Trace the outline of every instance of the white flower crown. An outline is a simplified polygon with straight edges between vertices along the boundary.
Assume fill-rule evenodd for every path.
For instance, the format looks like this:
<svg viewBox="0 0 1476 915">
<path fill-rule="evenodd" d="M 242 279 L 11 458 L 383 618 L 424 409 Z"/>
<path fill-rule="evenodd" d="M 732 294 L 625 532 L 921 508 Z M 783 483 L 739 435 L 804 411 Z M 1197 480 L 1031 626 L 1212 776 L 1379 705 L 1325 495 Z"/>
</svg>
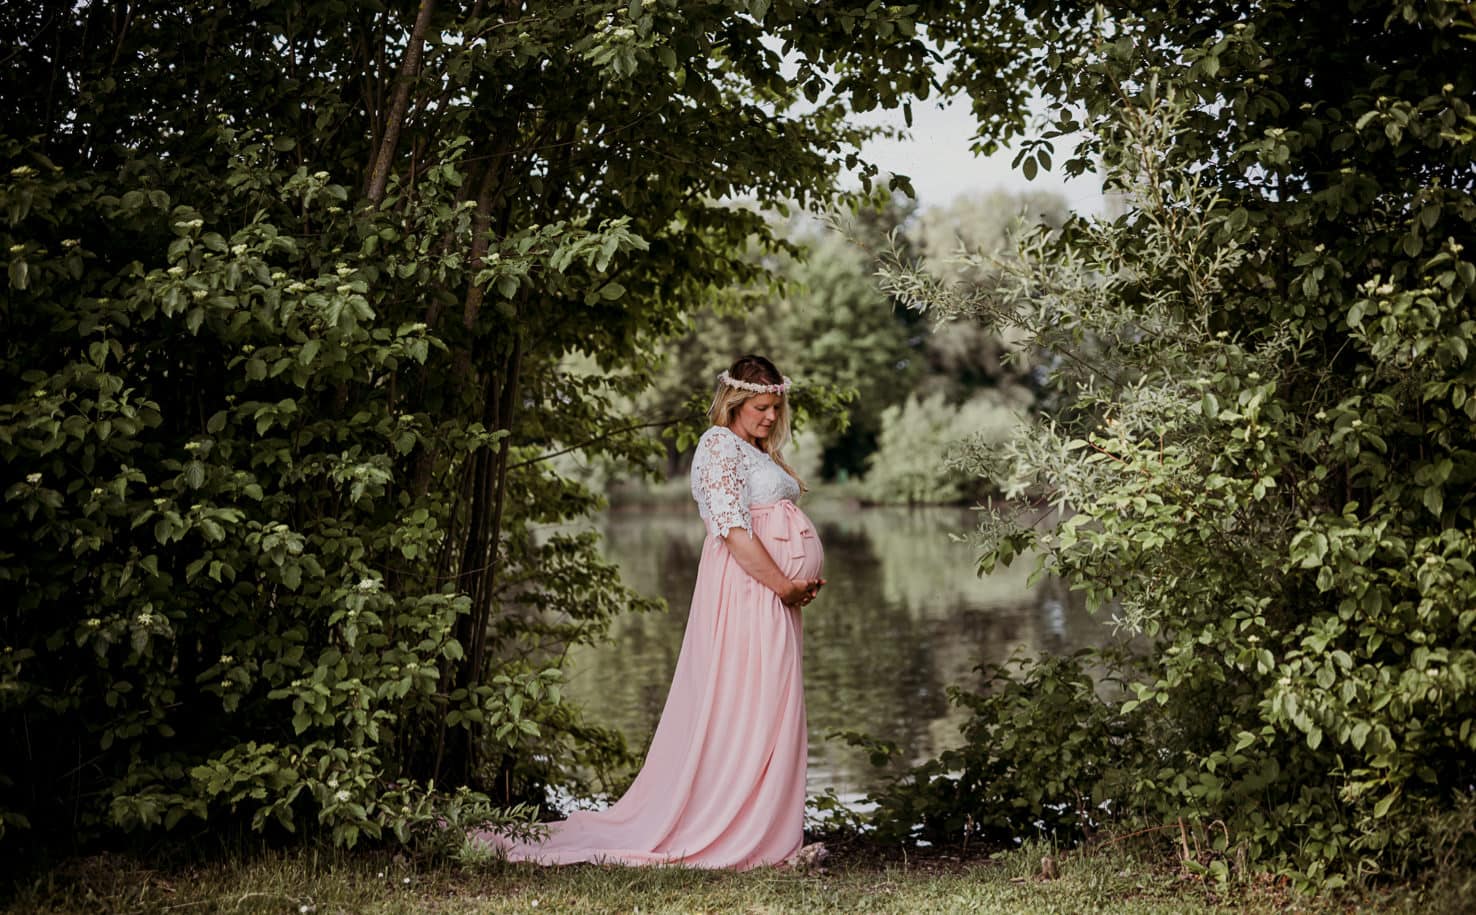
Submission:
<svg viewBox="0 0 1476 915">
<path fill-rule="evenodd" d="M 725 370 L 719 375 L 719 380 L 726 385 L 742 390 L 758 394 L 777 394 L 782 395 L 788 392 L 791 385 L 791 379 L 781 375 L 782 382 L 778 384 L 761 384 L 736 380 Z"/>
</svg>

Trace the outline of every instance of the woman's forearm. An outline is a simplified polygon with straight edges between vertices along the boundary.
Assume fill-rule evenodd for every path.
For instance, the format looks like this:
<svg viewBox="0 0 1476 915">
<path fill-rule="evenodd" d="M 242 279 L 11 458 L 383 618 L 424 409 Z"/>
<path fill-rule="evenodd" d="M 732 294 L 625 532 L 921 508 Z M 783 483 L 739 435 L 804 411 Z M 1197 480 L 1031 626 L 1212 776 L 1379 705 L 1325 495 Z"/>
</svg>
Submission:
<svg viewBox="0 0 1476 915">
<path fill-rule="evenodd" d="M 794 582 L 784 574 L 762 543 L 744 528 L 733 528 L 723 538 L 729 550 L 742 569 L 759 582 L 774 591 L 786 602 L 790 601 L 796 588 Z"/>
</svg>

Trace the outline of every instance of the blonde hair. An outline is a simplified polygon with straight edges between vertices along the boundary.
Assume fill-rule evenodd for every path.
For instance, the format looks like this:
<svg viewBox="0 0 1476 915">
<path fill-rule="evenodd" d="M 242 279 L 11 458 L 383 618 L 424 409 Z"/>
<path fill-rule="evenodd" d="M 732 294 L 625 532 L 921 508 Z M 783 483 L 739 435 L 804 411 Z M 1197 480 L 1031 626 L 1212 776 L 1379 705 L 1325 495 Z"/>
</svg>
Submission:
<svg viewBox="0 0 1476 915">
<path fill-rule="evenodd" d="M 789 440 L 791 433 L 791 417 L 787 394 L 779 394 L 776 412 L 776 420 L 767 437 L 759 441 L 759 446 L 783 469 L 798 482 L 802 493 L 808 490 L 804 482 L 782 456 L 782 449 Z M 729 428 L 741 405 L 750 398 L 762 395 L 730 386 L 719 379 L 707 416 L 713 424 Z M 728 370 L 728 375 L 738 381 L 767 385 L 781 384 L 784 378 L 771 361 L 759 355 L 749 354 L 739 357 Z"/>
</svg>

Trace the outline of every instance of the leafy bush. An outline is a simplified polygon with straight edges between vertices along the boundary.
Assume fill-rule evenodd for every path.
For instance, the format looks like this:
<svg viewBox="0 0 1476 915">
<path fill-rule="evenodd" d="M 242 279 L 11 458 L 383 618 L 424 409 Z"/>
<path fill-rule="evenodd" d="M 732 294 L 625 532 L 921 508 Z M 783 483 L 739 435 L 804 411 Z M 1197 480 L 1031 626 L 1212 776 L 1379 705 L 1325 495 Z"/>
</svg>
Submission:
<svg viewBox="0 0 1476 915">
<path fill-rule="evenodd" d="M 1105 817 L 1103 806 L 1121 797 L 1118 788 L 1139 744 L 1141 723 L 1128 720 L 1117 703 L 1099 697 L 1095 671 L 1087 665 L 1092 653 L 1081 652 L 1069 657 L 1047 657 L 1034 662 L 1016 657 L 1010 664 L 985 666 L 979 691 L 949 687 L 950 700 L 968 709 L 970 716 L 963 728 L 964 744 L 912 769 L 870 798 L 879 805 L 870 823 L 882 837 L 924 839 L 937 843 L 982 839 L 1000 844 L 1043 834 L 1055 843 L 1076 840 Z"/>
<path fill-rule="evenodd" d="M 1073 168 L 1100 154 L 1128 208 L 1121 218 L 1077 221 L 1029 243 L 996 296 L 976 297 L 910 269 L 891 271 L 889 288 L 914 304 L 1016 330 L 1051 360 L 1062 407 L 1022 439 L 973 456 L 975 471 L 1060 507 L 1060 523 L 1043 531 L 1015 526 L 1007 516 L 985 521 L 983 568 L 1038 550 L 1044 565 L 1158 643 L 1118 715 L 1151 713 L 1143 733 L 1155 761 L 1115 787 L 1115 807 L 1156 819 L 1223 823 L 1226 843 L 1311 880 L 1421 870 L 1445 815 L 1469 793 L 1476 740 L 1476 537 L 1476 401 L 1473 397 L 1475 208 L 1468 187 L 1476 146 L 1471 108 L 1470 27 L 1450 4 L 1366 3 L 1256 8 L 1214 3 L 1187 16 L 1164 10 L 1091 23 L 1102 41 L 1068 46 L 1045 39 L 1040 65 L 1052 87 L 1084 108 L 1060 110 L 1062 131 L 1084 112 L 1091 135 Z M 1339 41 L 1324 44 L 1305 28 L 1325 16 L 1338 21 Z"/>
<path fill-rule="evenodd" d="M 0 239 L 12 252 L 5 369 L 0 397 L 0 454 L 13 477 L 0 504 L 0 523 L 14 535 L 0 555 L 0 577 L 16 602 L 7 619 L 0 696 L 8 744 L 27 749 L 11 758 L 5 806 L 11 826 L 60 816 L 52 805 L 78 793 L 98 798 L 68 828 L 148 827 L 235 811 L 254 827 L 298 828 L 308 810 L 338 841 L 405 831 L 434 817 L 439 793 L 412 777 L 433 767 L 438 729 L 483 725 L 496 752 L 524 756 L 543 723 L 557 720 L 559 671 L 504 649 L 496 676 L 468 690 L 447 681 L 467 649 L 457 631 L 472 599 L 436 580 L 455 501 L 445 490 L 404 485 L 406 463 L 432 440 L 442 449 L 435 473 L 451 473 L 504 436 L 458 418 L 407 409 L 388 380 L 423 365 L 444 345 L 422 325 L 385 322 L 381 276 L 405 262 L 404 236 L 382 223 L 343 216 L 344 189 L 321 175 L 264 168 L 260 141 L 221 130 L 219 142 L 233 153 L 222 210 L 256 214 L 228 233 L 161 189 L 113 194 L 103 182 L 68 176 L 39 157 L 11 171 L 0 198 L 11 219 Z M 585 588 L 613 603 L 588 614 L 570 602 L 571 619 L 597 621 L 626 601 L 588 539 L 511 551 L 511 566 L 582 569 L 546 589 Z M 312 242 L 281 232 L 266 214 L 287 209 L 326 226 Z M 427 231 L 452 230 L 435 222 L 437 185 L 425 183 Z M 62 771 L 73 788 L 54 798 L 48 787 Z"/>
<path fill-rule="evenodd" d="M 622 586 L 591 535 L 545 535 L 544 527 L 590 512 L 600 498 L 550 469 L 553 455 L 572 450 L 643 468 L 659 450 L 617 406 L 649 382 L 652 349 L 709 290 L 749 285 L 767 269 L 746 253 L 779 249 L 762 211 L 827 193 L 866 130 L 846 122 L 843 100 L 857 93 L 888 107 L 929 86 L 932 60 L 908 8 L 878 6 L 840 24 L 801 5 L 628 3 L 437 4 L 400 0 L 364 5 L 294 1 L 132 3 L 126 16 L 99 4 L 7 9 L 10 69 L 29 78 L 0 81 L 0 237 L 7 269 L 0 315 L 0 588 L 15 607 L 0 616 L 0 738 L 9 750 L 0 782 L 0 823 L 32 849 L 88 841 L 109 830 L 231 819 L 262 830 L 321 828 L 342 843 L 423 823 L 437 805 L 477 811 L 488 799 L 445 789 L 476 786 L 504 805 L 625 759 L 619 744 L 560 699 L 558 665 L 569 642 L 598 637 L 614 613 L 651 605 Z M 599 373 L 564 370 L 572 353 L 592 356 Z M 798 51 L 782 61 L 765 42 L 781 33 Z M 850 159 L 868 186 L 877 169 Z"/>
</svg>

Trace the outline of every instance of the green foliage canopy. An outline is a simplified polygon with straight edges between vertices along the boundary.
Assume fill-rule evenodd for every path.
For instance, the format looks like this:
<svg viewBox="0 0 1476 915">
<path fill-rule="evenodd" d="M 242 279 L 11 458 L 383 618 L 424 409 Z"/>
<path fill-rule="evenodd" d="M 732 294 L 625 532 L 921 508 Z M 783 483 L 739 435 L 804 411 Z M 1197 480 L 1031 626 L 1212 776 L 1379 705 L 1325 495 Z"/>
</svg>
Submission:
<svg viewBox="0 0 1476 915">
<path fill-rule="evenodd" d="M 863 135 L 843 115 L 928 92 L 934 60 L 915 35 L 917 17 L 941 7 L 786 2 L 236 2 L 8 8 L 5 31 L 19 38 L 0 82 L 0 210 L 8 279 L 0 313 L 0 514 L 4 649 L 0 661 L 0 736 L 12 748 L 0 784 L 0 822 L 51 838 L 235 816 L 257 829 L 318 823 L 342 843 L 428 823 L 447 808 L 434 785 L 495 786 L 502 800 L 526 795 L 588 757 L 600 736 L 558 699 L 557 644 L 596 636 L 612 614 L 647 603 L 624 589 L 587 536 L 535 537 L 533 526 L 587 512 L 596 496 L 551 471 L 542 454 L 571 444 L 639 463 L 653 452 L 611 404 L 644 384 L 650 349 L 695 297 L 761 272 L 742 252 L 770 238 L 762 213 L 721 203 L 729 195 L 806 202 L 826 195 Z M 565 375 L 558 366 L 574 350 L 595 355 L 611 376 Z"/>
<path fill-rule="evenodd" d="M 979 458 L 978 470 L 1061 507 L 1061 523 L 1040 533 L 997 518 L 988 524 L 984 569 L 1031 549 L 1097 603 L 1116 601 L 1126 623 L 1158 640 L 1125 700 L 1083 715 L 1134 735 L 1096 750 L 1108 764 L 1062 796 L 1059 784 L 1033 796 L 1080 805 L 1080 824 L 1089 825 L 1100 800 L 1149 819 L 1223 824 L 1214 846 L 1228 856 L 1234 847 L 1316 880 L 1428 867 L 1432 848 L 1469 861 L 1472 837 L 1446 831 L 1446 812 L 1470 800 L 1476 714 L 1476 435 L 1472 244 L 1476 244 L 1476 67 L 1472 67 L 1476 20 L 1468 3 L 1312 2 L 1289 4 L 1118 5 L 1110 16 L 1084 3 L 1035 3 L 1026 18 L 1000 11 L 952 34 L 965 45 L 956 80 L 1000 55 L 998 33 L 1016 38 L 1027 82 L 1057 105 L 1024 155 L 1048 168 L 1054 138 L 1081 128 L 1089 133 L 1067 170 L 1082 170 L 1097 156 L 1130 205 L 1122 218 L 1075 222 L 1029 243 L 1011 281 L 984 297 L 905 269 L 892 272 L 889 290 L 913 303 L 1013 331 L 1052 358 L 1063 405 L 1037 433 Z M 976 754 L 964 773 L 924 772 L 915 797 L 950 798 L 956 812 L 993 796 L 988 790 L 949 792 L 982 774 L 1028 770 L 999 763 L 1005 747 Z M 975 706 L 990 722 L 1018 713 L 1019 694 Z M 997 97 L 976 106 L 989 132 Z"/>
</svg>

